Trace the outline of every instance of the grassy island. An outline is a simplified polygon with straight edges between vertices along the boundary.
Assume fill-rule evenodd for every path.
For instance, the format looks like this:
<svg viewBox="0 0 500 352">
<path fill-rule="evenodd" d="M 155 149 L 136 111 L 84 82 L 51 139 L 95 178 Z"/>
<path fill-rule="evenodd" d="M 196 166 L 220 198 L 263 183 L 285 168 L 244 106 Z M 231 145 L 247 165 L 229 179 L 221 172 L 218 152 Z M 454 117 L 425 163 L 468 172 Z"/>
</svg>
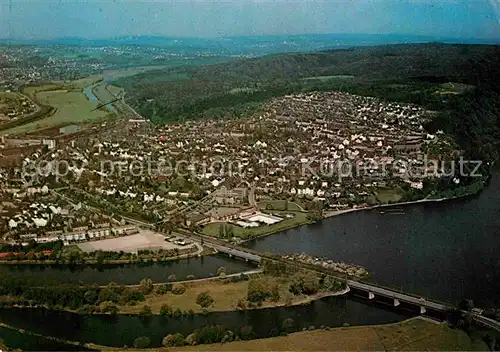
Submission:
<svg viewBox="0 0 500 352">
<path fill-rule="evenodd" d="M 190 315 L 212 311 L 228 311 L 304 304 L 323 297 L 342 294 L 348 292 L 344 281 L 327 274 L 321 274 L 305 269 L 298 270 L 292 266 L 274 264 L 265 262 L 263 271 L 257 271 L 251 274 L 230 275 L 226 277 L 224 267 L 219 268 L 217 278 L 196 280 L 190 276 L 187 281 L 181 282 L 173 275 L 168 278 L 169 283 L 154 283 L 151 279 L 145 278 L 136 285 L 125 286 L 112 283 L 106 286 L 56 283 L 42 280 L 13 277 L 5 277 L 0 287 L 0 305 L 10 307 L 44 307 L 77 312 L 81 314 L 135 314 L 146 316 L 157 314 L 168 316 Z"/>
<path fill-rule="evenodd" d="M 244 275 L 229 279 L 220 278 L 215 280 L 196 281 L 184 284 L 163 285 L 158 287 L 148 295 L 146 295 L 144 301 L 134 305 L 119 305 L 118 309 L 121 314 L 144 314 L 149 308 L 152 314 L 170 315 L 203 313 L 210 311 L 228 311 L 298 305 L 307 303 L 323 297 L 344 294 L 346 292 L 340 283 L 332 289 L 328 289 L 313 277 L 309 278 L 298 276 L 291 278 L 286 278 L 263 274 L 250 277 Z M 294 285 L 311 285 L 311 287 L 294 289 Z"/>
</svg>

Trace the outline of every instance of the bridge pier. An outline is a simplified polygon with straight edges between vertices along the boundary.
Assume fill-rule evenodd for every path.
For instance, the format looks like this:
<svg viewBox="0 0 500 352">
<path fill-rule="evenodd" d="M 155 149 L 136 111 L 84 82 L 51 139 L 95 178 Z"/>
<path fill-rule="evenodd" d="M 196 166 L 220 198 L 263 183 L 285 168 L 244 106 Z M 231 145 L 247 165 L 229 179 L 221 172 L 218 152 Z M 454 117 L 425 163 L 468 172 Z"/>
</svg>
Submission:
<svg viewBox="0 0 500 352">
<path fill-rule="evenodd" d="M 368 299 L 372 300 L 373 298 L 374 300 L 375 295 L 371 292 L 368 292 Z"/>
<path fill-rule="evenodd" d="M 395 307 L 399 306 L 400 305 L 400 301 L 398 299 L 394 299 L 394 303 L 393 301 Z"/>
<path fill-rule="evenodd" d="M 422 306 L 420 306 L 420 314 L 425 314 L 426 312 L 426 308 Z"/>
</svg>

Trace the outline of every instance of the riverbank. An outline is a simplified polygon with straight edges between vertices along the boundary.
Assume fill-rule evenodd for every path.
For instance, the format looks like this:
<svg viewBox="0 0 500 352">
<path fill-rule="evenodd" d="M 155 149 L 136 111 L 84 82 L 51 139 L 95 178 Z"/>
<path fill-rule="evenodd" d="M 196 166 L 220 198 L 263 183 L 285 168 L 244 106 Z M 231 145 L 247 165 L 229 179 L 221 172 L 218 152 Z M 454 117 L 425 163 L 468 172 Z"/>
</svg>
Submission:
<svg viewBox="0 0 500 352">
<path fill-rule="evenodd" d="M 72 341 L 50 336 L 46 336 L 32 331 L 28 331 L 0 322 L 0 328 L 11 330 L 13 332 L 18 333 L 23 340 L 29 337 L 34 338 L 38 341 L 40 341 L 42 346 L 47 346 L 47 342 L 53 342 L 56 346 L 60 348 L 64 348 L 68 350 L 74 350 L 97 351 L 97 350 L 78 342 Z M 10 345 L 2 345 L 3 341 L 1 341 L 0 346 L 4 351 L 16 351 L 21 350 L 16 346 L 10 347 Z M 1 340 L 3 340 L 3 335 L 2 338 Z M 51 347 L 53 348 L 53 344 Z"/>
<path fill-rule="evenodd" d="M 216 251 L 208 247 L 203 247 L 199 244 L 195 244 L 195 251 L 174 256 L 168 257 L 164 256 L 144 255 L 131 259 L 108 259 L 100 260 L 93 258 L 89 258 L 83 257 L 75 262 L 73 257 L 73 261 L 65 259 L 61 260 L 50 259 L 42 260 L 0 260 L 0 265 L 71 265 L 86 266 L 84 265 L 95 266 L 118 265 L 122 264 L 157 263 L 161 263 L 186 259 L 216 254 Z"/>
<path fill-rule="evenodd" d="M 465 196 L 448 198 L 432 199 L 423 199 L 415 201 L 404 202 L 388 204 L 382 204 L 371 206 L 351 208 L 350 209 L 338 210 L 324 211 L 321 219 L 315 221 L 309 220 L 294 224 L 291 224 L 282 228 L 273 229 L 265 231 L 263 233 L 248 239 L 239 240 L 236 244 L 242 244 L 256 240 L 276 234 L 285 231 L 301 227 L 307 225 L 311 225 L 325 219 L 349 213 L 361 211 L 371 210 L 381 208 L 387 208 L 392 207 L 413 205 L 418 204 L 431 203 L 435 203 L 454 200 L 464 198 L 471 195 L 467 195 Z M 298 212 L 303 214 L 308 212 Z"/>
<path fill-rule="evenodd" d="M 307 226 L 246 244 L 249 249 L 258 252 L 268 252 L 277 255 L 286 255 L 305 252 L 318 258 L 328 258 L 365 267 L 370 273 L 369 281 L 385 286 L 395 287 L 427 297 L 447 302 L 455 302 L 469 296 L 479 308 L 495 306 L 498 299 L 496 259 L 494 248 L 498 248 L 498 194 L 500 174 L 496 169 L 487 187 L 477 195 L 470 195 L 465 198 L 428 199 L 396 205 L 392 204 L 371 208 L 376 210 L 341 216 L 355 211 L 368 210 L 370 208 L 346 209 L 330 212 L 330 217 L 313 226 Z M 463 258 L 475 258 L 473 267 Z M 409 271 L 417 274 L 409 276 Z"/>
<path fill-rule="evenodd" d="M 266 212 L 278 215 L 279 216 L 286 214 L 294 214 L 294 218 L 286 218 L 282 221 L 276 224 L 270 225 L 265 225 L 253 228 L 248 228 L 244 229 L 234 224 L 226 223 L 232 230 L 234 238 L 238 238 L 236 243 L 239 244 L 264 237 L 302 226 L 314 223 L 315 222 L 308 219 L 308 212 L 304 211 L 273 211 L 267 210 Z M 206 224 L 201 232 L 203 235 L 219 239 L 220 226 L 225 223 L 219 222 Z"/>
<path fill-rule="evenodd" d="M 39 283 L 24 287 L 24 293 L 8 290 L 0 297 L 0 305 L 4 308 L 43 308 L 87 315 L 137 315 L 146 316 L 157 315 L 178 317 L 183 315 L 190 316 L 212 312 L 228 312 L 267 308 L 287 307 L 307 304 L 323 298 L 344 295 L 351 291 L 341 281 L 327 278 L 320 281 L 319 277 L 310 276 L 303 273 L 289 277 L 266 274 L 262 268 L 240 273 L 226 275 L 221 267 L 217 277 L 177 281 L 175 276 L 171 275 L 168 283 L 160 283 L 154 284 L 152 280 L 145 278 L 137 285 L 119 285 L 112 283 L 104 286 L 88 285 L 63 285 L 49 288 L 50 292 L 57 289 L 64 297 L 59 300 L 64 303 L 58 304 L 57 298 L 38 301 L 36 296 L 32 296 L 32 290 L 39 291 L 38 295 L 48 294 L 46 285 Z M 71 305 L 66 302 L 71 299 Z M 200 296 L 204 297 L 200 302 Z"/>
<path fill-rule="evenodd" d="M 360 207 L 342 210 L 328 211 L 323 214 L 324 219 L 345 214 L 353 212 L 371 210 L 379 209 L 384 208 L 388 208 L 402 206 L 406 206 L 418 204 L 433 203 L 437 203 L 465 198 L 472 195 L 464 195 L 466 196 L 448 198 L 430 199 L 424 199 L 413 201 L 396 203 L 375 205 L 374 206 Z"/>
<path fill-rule="evenodd" d="M 111 118 L 113 114 L 101 109 L 95 109 L 95 105 L 91 103 L 88 97 L 84 94 L 82 89 L 73 85 L 72 83 L 61 85 L 47 84 L 43 84 L 30 86 L 23 91 L 33 99 L 38 105 L 51 107 L 54 113 L 44 114 L 40 114 L 39 118 L 34 119 L 32 118 L 21 120 L 12 127 L 3 131 L 2 134 L 14 135 L 24 133 L 32 133 L 41 130 L 69 124 L 77 124 L 92 121 L 102 121 Z"/>
<path fill-rule="evenodd" d="M 358 265 L 349 264 L 341 262 L 335 262 L 332 260 L 324 258 L 318 258 L 304 253 L 298 254 L 286 255 L 282 257 L 283 259 L 308 265 L 320 268 L 327 269 L 331 270 L 337 273 L 342 277 L 347 276 L 351 278 L 361 279 L 365 278 L 369 275 L 368 271 L 364 268 Z"/>
<path fill-rule="evenodd" d="M 172 282 L 169 277 L 174 274 L 179 281 L 212 277 L 217 277 L 218 270 L 223 267 L 227 276 L 256 269 L 255 265 L 239 260 L 235 260 L 223 255 L 208 255 L 204 256 L 161 262 L 142 262 L 130 264 L 82 265 L 54 264 L 0 265 L 0 278 L 12 277 L 45 280 L 56 283 L 69 284 L 97 285 L 101 286 L 108 285 L 111 281 L 121 285 L 137 285 L 143 278 L 149 278 L 155 283 L 161 283 Z"/>
<path fill-rule="evenodd" d="M 489 174 L 486 181 L 481 181 L 481 187 L 475 191 L 463 194 L 458 196 L 438 198 L 431 198 L 427 197 L 423 199 L 412 201 L 395 203 L 385 204 L 380 204 L 371 206 L 351 208 L 351 209 L 340 210 L 325 212 L 323 214 L 323 218 L 327 218 L 344 214 L 357 211 L 378 209 L 381 208 L 386 208 L 419 204 L 430 203 L 438 203 L 456 200 L 463 199 L 474 196 L 478 194 L 486 188 L 491 178 L 491 174 Z"/>
<path fill-rule="evenodd" d="M 263 273 L 263 269 L 256 269 L 253 270 L 237 273 L 226 275 L 222 275 L 210 277 L 195 279 L 178 281 L 174 281 L 157 283 L 153 283 L 153 287 L 157 287 L 165 285 L 178 284 L 191 284 L 209 281 L 224 281 L 229 280 L 234 278 L 238 278 L 247 276 L 250 277 L 254 275 Z M 133 284 L 129 285 L 123 285 L 123 287 L 132 288 L 139 288 L 141 284 Z M 101 288 L 107 287 L 109 285 L 100 285 Z"/>
<path fill-rule="evenodd" d="M 451 199 L 444 198 L 442 199 L 425 199 L 416 201 L 406 202 L 399 203 L 378 205 L 366 207 L 351 208 L 343 210 L 325 211 L 322 216 L 322 218 L 316 221 L 308 220 L 300 223 L 294 224 L 281 228 L 274 230 L 275 229 L 266 231 L 259 235 L 247 239 L 239 240 L 236 244 L 242 244 L 256 240 L 276 234 L 282 232 L 300 227 L 317 223 L 319 221 L 336 216 L 359 211 L 371 210 L 379 208 L 400 206 L 432 202 L 441 202 L 447 200 L 453 200 Z"/>
<path fill-rule="evenodd" d="M 264 351 L 268 350 L 277 351 L 330 351 L 334 350 L 351 351 L 367 351 L 424 350 L 450 350 L 483 351 L 488 350 L 488 346 L 477 336 L 470 336 L 462 330 L 452 328 L 446 324 L 437 322 L 421 317 L 416 317 L 396 323 L 380 325 L 360 326 L 332 328 L 325 327 L 308 331 L 294 332 L 283 336 L 233 342 L 181 347 L 168 347 L 169 351 L 183 352 L 204 350 L 209 351 Z M 8 324 L 0 323 L 1 327 L 17 331 L 26 336 L 31 335 L 42 339 L 46 339 L 69 345 L 82 347 L 89 350 L 110 351 L 158 351 L 158 347 L 144 349 L 121 347 L 113 347 L 92 343 L 82 343 L 54 337 L 47 336 L 17 328 Z M 152 345 L 156 347 L 158 343 L 154 341 Z M 294 321 L 290 321 L 292 330 Z"/>
</svg>

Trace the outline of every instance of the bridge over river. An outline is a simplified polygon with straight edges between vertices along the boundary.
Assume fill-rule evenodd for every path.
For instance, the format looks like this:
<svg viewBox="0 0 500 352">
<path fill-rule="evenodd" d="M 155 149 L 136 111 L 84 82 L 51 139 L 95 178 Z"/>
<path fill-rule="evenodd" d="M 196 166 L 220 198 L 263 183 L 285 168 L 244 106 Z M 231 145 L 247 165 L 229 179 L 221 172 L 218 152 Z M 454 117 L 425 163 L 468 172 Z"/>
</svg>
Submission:
<svg viewBox="0 0 500 352">
<path fill-rule="evenodd" d="M 384 287 L 371 283 L 348 279 L 347 284 L 349 287 L 366 293 L 368 299 L 373 299 L 377 296 L 392 299 L 395 307 L 399 306 L 403 302 L 420 308 L 420 314 L 426 313 L 427 309 L 439 312 L 446 312 L 455 308 L 451 305 L 427 299 L 423 297 L 399 291 L 395 289 Z M 312 265 L 278 258 L 250 250 L 246 248 L 230 244 L 199 234 L 192 234 L 185 230 L 185 234 L 195 240 L 201 242 L 206 246 L 213 248 L 218 252 L 227 254 L 227 255 L 260 264 L 263 258 L 265 259 L 277 261 L 303 268 L 323 273 L 329 270 Z M 493 329 L 500 331 L 500 322 L 486 317 L 478 313 L 470 312 L 471 316 L 476 322 Z M 337 275 L 337 279 L 344 279 Z M 336 274 L 330 273 L 334 276 Z"/>
<path fill-rule="evenodd" d="M 393 299 L 394 306 L 398 306 L 402 302 L 420 307 L 420 313 L 424 314 L 427 309 L 433 310 L 439 312 L 447 312 L 455 307 L 445 303 L 440 303 L 410 294 L 401 292 L 388 288 L 381 287 L 373 284 L 352 280 L 347 280 L 347 285 L 352 288 L 366 292 L 367 292 L 369 299 L 373 299 L 376 295 Z M 461 311 L 464 313 L 470 313 L 474 321 L 484 326 L 500 331 L 500 322 L 484 316 L 479 313 Z"/>
</svg>

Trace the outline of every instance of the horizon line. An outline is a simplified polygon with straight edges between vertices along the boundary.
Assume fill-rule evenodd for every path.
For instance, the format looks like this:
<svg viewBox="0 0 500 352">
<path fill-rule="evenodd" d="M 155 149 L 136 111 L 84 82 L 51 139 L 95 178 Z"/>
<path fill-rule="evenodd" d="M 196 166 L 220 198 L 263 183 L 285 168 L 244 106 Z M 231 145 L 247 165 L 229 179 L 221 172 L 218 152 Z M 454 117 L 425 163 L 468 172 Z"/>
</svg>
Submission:
<svg viewBox="0 0 500 352">
<path fill-rule="evenodd" d="M 0 40 L 25 41 L 53 41 L 69 39 L 92 41 L 107 40 L 113 40 L 127 38 L 139 38 L 143 37 L 158 38 L 184 39 L 189 40 L 195 39 L 206 40 L 234 39 L 237 38 L 253 38 L 276 37 L 333 36 L 369 36 L 388 37 L 392 36 L 403 37 L 418 37 L 439 40 L 466 40 L 491 41 L 500 43 L 500 37 L 457 37 L 442 35 L 418 34 L 384 33 L 333 33 L 311 33 L 289 34 L 260 34 L 256 35 L 252 34 L 240 35 L 218 36 L 181 36 L 162 34 L 127 34 L 115 36 L 103 37 L 93 37 L 71 36 L 30 38 L 14 37 L 0 37 Z"/>
</svg>

